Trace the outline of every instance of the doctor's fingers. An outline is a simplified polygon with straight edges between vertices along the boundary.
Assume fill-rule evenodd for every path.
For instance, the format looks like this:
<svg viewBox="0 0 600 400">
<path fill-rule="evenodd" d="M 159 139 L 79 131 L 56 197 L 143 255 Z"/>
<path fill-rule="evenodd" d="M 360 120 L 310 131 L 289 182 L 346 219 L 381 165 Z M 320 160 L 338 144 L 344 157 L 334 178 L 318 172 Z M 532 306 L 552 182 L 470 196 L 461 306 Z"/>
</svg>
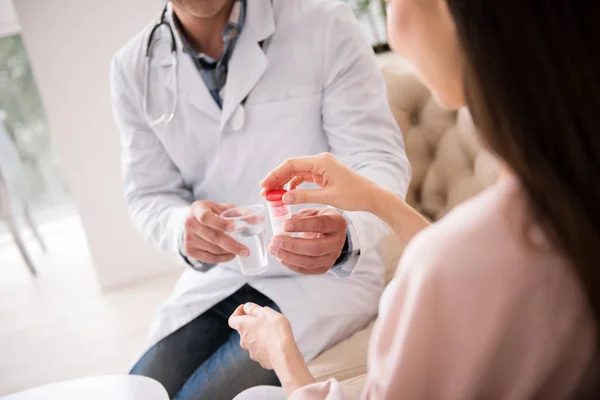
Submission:
<svg viewBox="0 0 600 400">
<path fill-rule="evenodd" d="M 284 224 L 284 228 L 286 232 L 309 232 L 326 234 L 346 232 L 347 223 L 343 215 L 339 213 L 332 213 L 327 215 L 318 215 L 310 216 L 299 215 L 294 218 L 288 219 Z"/>
<path fill-rule="evenodd" d="M 218 255 L 228 255 L 232 253 L 222 248 L 207 241 L 193 233 L 191 233 L 188 238 L 187 234 L 184 245 L 187 253 L 194 250 L 204 251 Z"/>
<path fill-rule="evenodd" d="M 272 239 L 273 247 L 282 249 L 296 254 L 308 256 L 325 256 L 339 250 L 340 239 L 334 235 L 322 235 L 318 237 L 312 238 L 294 237 L 286 235 L 278 235 Z"/>
<path fill-rule="evenodd" d="M 200 225 L 206 226 L 222 232 L 227 231 L 234 231 L 234 223 L 225 219 L 220 217 L 218 213 L 221 209 L 218 205 L 214 205 L 214 208 L 192 207 L 193 219 L 188 219 L 187 223 L 188 227 L 193 229 L 195 226 Z"/>
<path fill-rule="evenodd" d="M 321 256 L 311 256 L 298 254 L 270 245 L 269 250 L 280 262 L 290 264 L 297 267 L 305 269 L 316 269 L 331 268 L 335 262 L 339 254 L 332 253 Z"/>
<path fill-rule="evenodd" d="M 208 227 L 206 226 L 200 226 L 195 230 L 195 234 L 201 238 L 214 245 L 218 246 L 228 252 L 244 257 L 248 257 L 250 253 L 248 248 L 235 240 L 230 236 L 224 233 Z"/>
<path fill-rule="evenodd" d="M 299 266 L 283 260 L 280 260 L 280 263 L 287 268 L 294 272 L 305 275 L 322 275 L 328 272 L 331 268 L 331 266 L 315 268 L 308 268 L 301 266 Z"/>
<path fill-rule="evenodd" d="M 188 252 L 187 251 L 187 255 L 193 259 L 204 263 L 213 264 L 217 264 L 226 262 L 230 261 L 235 258 L 235 255 L 230 253 L 221 255 L 219 255 L 204 251 L 200 250 L 192 250 Z"/>
</svg>

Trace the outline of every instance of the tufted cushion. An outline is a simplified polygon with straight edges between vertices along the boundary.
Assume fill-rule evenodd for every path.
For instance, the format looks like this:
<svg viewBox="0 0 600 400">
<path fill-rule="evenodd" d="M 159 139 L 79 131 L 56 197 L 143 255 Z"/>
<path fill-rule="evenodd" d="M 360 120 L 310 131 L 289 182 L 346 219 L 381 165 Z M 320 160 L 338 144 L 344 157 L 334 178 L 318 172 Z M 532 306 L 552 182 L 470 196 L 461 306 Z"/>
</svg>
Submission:
<svg viewBox="0 0 600 400">
<path fill-rule="evenodd" d="M 498 169 L 497 163 L 489 153 L 483 150 L 477 139 L 475 130 L 469 112 L 465 108 L 458 112 L 445 110 L 438 105 L 428 90 L 413 74 L 402 67 L 388 66 L 382 69 L 387 82 L 390 107 L 403 133 L 408 157 L 412 167 L 413 175 L 406 201 L 433 221 L 437 220 L 458 204 L 480 191 L 494 180 Z"/>
</svg>

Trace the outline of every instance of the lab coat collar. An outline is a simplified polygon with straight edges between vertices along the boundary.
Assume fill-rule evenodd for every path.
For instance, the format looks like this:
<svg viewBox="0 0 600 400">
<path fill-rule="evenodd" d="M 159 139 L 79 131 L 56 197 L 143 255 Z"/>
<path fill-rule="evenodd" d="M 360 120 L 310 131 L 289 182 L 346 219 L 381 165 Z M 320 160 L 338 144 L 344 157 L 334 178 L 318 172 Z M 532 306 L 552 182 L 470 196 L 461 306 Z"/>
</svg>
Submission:
<svg viewBox="0 0 600 400">
<path fill-rule="evenodd" d="M 248 2 L 245 26 L 241 33 L 228 65 L 228 75 L 223 97 L 224 101 L 222 110 L 220 127 L 222 131 L 234 113 L 240 114 L 240 105 L 249 94 L 264 73 L 268 64 L 268 60 L 264 50 L 267 45 L 267 41 L 275 31 L 275 24 L 272 0 L 250 0 Z"/>
<path fill-rule="evenodd" d="M 252 0 L 247 3 L 245 26 L 237 40 L 235 48 L 228 65 L 228 75 L 223 95 L 224 101 L 222 110 L 219 109 L 209 92 L 192 60 L 183 51 L 183 44 L 176 30 L 172 15 L 172 5 L 168 3 L 167 18 L 174 32 L 178 50 L 179 68 L 179 87 L 181 91 L 190 102 L 200 110 L 216 119 L 220 119 L 220 129 L 222 130 L 264 73 L 268 64 L 268 60 L 264 51 L 266 41 L 275 33 L 275 21 L 273 9 L 273 0 Z M 158 65 L 162 67 L 170 67 L 172 63 L 171 57 L 166 57 L 159 61 Z M 168 74 L 166 81 L 166 87 L 173 91 L 174 85 L 172 74 Z"/>
<path fill-rule="evenodd" d="M 275 25 L 273 7 L 273 0 L 252 0 L 247 3 L 247 13 L 245 25 L 240 36 L 248 37 L 252 37 L 258 43 L 269 38 L 275 32 Z M 183 43 L 173 19 L 173 8 L 170 2 L 167 5 L 166 19 L 173 31 L 178 51 L 181 52 L 184 47 Z M 163 66 L 170 66 L 172 62 L 170 57 L 165 57 L 159 61 L 158 65 Z M 238 42 L 242 39 L 239 37 Z"/>
</svg>

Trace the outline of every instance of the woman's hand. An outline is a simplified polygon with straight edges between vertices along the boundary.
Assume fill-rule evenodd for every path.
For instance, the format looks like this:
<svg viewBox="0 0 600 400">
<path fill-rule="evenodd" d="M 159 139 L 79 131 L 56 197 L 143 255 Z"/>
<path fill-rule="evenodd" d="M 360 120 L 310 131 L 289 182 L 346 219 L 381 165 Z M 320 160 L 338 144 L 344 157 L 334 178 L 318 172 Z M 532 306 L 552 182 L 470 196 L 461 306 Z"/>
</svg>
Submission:
<svg viewBox="0 0 600 400">
<path fill-rule="evenodd" d="M 355 211 L 371 211 L 374 205 L 374 200 L 383 189 L 371 181 L 363 177 L 344 165 L 329 153 L 324 153 L 314 156 L 289 159 L 269 173 L 261 183 L 265 191 L 281 188 L 289 183 L 289 190 L 282 199 L 285 204 L 299 204 L 314 203 L 328 205 L 344 210 Z M 312 190 L 295 190 L 302 182 L 314 182 L 322 189 Z"/>
<path fill-rule="evenodd" d="M 283 315 L 268 307 L 262 307 L 252 303 L 247 303 L 244 305 L 240 305 L 230 317 L 229 322 L 230 327 L 238 331 L 240 335 L 241 339 L 240 343 L 241 347 L 249 351 L 251 359 L 258 362 L 266 369 L 273 369 L 273 358 L 277 356 L 283 351 L 288 351 L 297 348 L 289 321 Z"/>
<path fill-rule="evenodd" d="M 289 159 L 273 170 L 261 183 L 264 192 L 280 188 L 289 183 L 289 190 L 282 199 L 285 204 L 317 203 L 334 206 L 340 209 L 352 211 L 367 211 L 375 215 L 389 225 L 402 242 L 406 243 L 417 233 L 429 225 L 428 221 L 399 197 L 358 174 L 345 166 L 329 153 L 325 153 L 315 156 Z M 304 182 L 314 182 L 323 189 L 314 190 L 296 190 L 297 186 Z"/>
<path fill-rule="evenodd" d="M 314 380 L 307 367 L 295 341 L 290 323 L 283 315 L 268 307 L 262 307 L 253 303 L 247 303 L 238 307 L 229 319 L 229 326 L 239 332 L 241 338 L 240 343 L 241 347 L 249 351 L 250 357 L 261 364 L 262 368 L 275 370 L 283 387 L 288 395 L 298 388 L 313 382 Z"/>
</svg>

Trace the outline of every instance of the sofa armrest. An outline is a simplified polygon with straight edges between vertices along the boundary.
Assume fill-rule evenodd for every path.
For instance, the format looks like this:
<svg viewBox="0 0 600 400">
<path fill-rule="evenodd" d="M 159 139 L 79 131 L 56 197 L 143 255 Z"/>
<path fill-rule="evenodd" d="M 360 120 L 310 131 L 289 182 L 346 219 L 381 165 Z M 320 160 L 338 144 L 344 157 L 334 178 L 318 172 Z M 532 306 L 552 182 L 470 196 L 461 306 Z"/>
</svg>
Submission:
<svg viewBox="0 0 600 400">
<path fill-rule="evenodd" d="M 342 381 L 365 374 L 367 370 L 367 353 L 368 345 L 374 322 L 372 322 L 369 326 L 357 332 L 349 338 L 320 354 L 319 356 L 309 363 L 309 368 L 316 380 L 321 381 L 333 378 Z"/>
<path fill-rule="evenodd" d="M 367 375 L 364 374 L 341 382 L 341 387 L 344 394 L 344 400 L 358 400 L 360 399 L 365 387 Z"/>
<path fill-rule="evenodd" d="M 384 255 L 385 275 L 385 285 L 389 284 L 396 272 L 397 266 L 406 245 L 407 244 L 403 242 L 393 233 L 389 233 L 385 238 L 383 242 Z"/>
</svg>

